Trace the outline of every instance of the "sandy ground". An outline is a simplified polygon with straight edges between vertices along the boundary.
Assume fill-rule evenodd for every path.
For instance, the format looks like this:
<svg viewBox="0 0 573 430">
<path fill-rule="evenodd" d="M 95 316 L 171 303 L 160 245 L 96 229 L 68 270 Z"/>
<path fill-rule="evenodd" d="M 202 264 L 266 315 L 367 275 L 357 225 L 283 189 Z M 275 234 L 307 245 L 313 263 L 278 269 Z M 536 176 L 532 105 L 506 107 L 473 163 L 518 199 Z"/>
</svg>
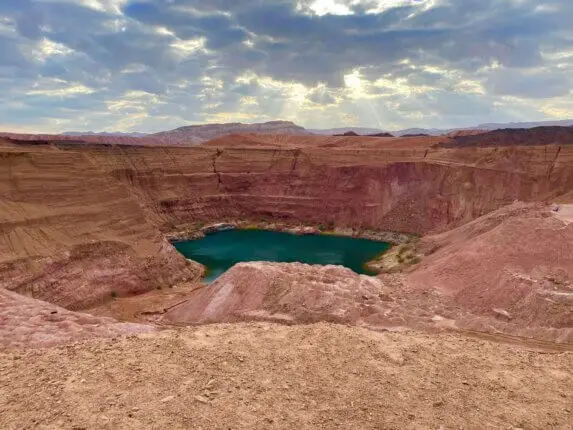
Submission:
<svg viewBox="0 0 573 430">
<path fill-rule="evenodd" d="M 573 223 L 573 204 L 561 204 L 559 205 L 555 205 L 560 209 L 556 212 L 554 212 L 555 216 L 566 224 L 569 225 L 567 224 Z"/>
<path fill-rule="evenodd" d="M 278 428 L 287 429 L 446 429 L 463 428 L 484 429 L 543 428 L 568 429 L 573 421 L 573 353 L 543 353 L 450 334 L 428 335 L 416 332 L 382 333 L 324 323 L 307 326 L 281 326 L 264 323 L 202 326 L 120 338 L 85 341 L 71 345 L 43 349 L 3 351 L 0 355 L 0 428 L 95 429 L 163 429 L 167 428 L 232 429 Z"/>
</svg>

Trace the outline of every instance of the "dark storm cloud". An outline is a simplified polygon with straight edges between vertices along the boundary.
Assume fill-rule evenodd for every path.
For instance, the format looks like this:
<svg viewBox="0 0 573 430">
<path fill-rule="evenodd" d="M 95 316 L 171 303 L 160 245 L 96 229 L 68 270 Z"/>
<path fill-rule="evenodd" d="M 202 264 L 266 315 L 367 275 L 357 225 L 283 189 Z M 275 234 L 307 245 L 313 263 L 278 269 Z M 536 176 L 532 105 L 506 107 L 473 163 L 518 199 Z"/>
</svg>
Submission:
<svg viewBox="0 0 573 430">
<path fill-rule="evenodd" d="M 59 109 L 83 111 L 91 100 L 98 108 L 105 109 L 104 101 L 119 100 L 126 92 L 137 91 L 157 95 L 163 102 L 150 108 L 159 114 L 178 112 L 183 120 L 195 120 L 204 103 L 210 103 L 210 111 L 228 112 L 240 108 L 242 96 L 256 97 L 262 113 L 264 105 L 275 108 L 285 94 L 262 86 L 254 79 L 249 84 L 235 82 L 238 76 L 250 75 L 269 78 L 286 83 L 302 83 L 312 90 L 305 96 L 313 105 L 334 106 L 340 99 L 332 96 L 345 86 L 344 76 L 358 68 L 365 80 L 373 82 L 380 78 L 405 80 L 412 87 L 433 88 L 424 96 L 387 99 L 396 110 L 433 109 L 436 115 L 490 115 L 497 97 L 510 96 L 535 100 L 563 97 L 571 92 L 573 64 L 561 59 L 556 70 L 556 58 L 547 55 L 571 50 L 573 35 L 573 3 L 569 0 L 440 0 L 428 9 L 425 1 L 414 1 L 376 13 L 368 13 L 380 5 L 376 0 L 344 1 L 354 14 L 317 16 L 312 11 L 312 1 L 280 0 L 141 0 L 122 3 L 122 9 L 89 7 L 80 0 L 0 0 L 0 89 L 8 89 L 0 101 L 10 101 L 13 94 L 27 92 L 38 80 L 52 78 L 91 88 L 92 92 L 75 96 L 18 99 L 20 110 L 29 105 L 31 122 L 38 113 L 37 106 L 53 103 Z M 446 94 L 458 91 L 453 76 L 483 86 L 485 94 Z M 37 53 L 45 40 L 68 49 L 63 54 Z M 196 51 L 177 48 L 177 43 L 199 39 L 205 42 Z M 371 94 L 385 95 L 379 88 L 371 87 Z"/>
</svg>

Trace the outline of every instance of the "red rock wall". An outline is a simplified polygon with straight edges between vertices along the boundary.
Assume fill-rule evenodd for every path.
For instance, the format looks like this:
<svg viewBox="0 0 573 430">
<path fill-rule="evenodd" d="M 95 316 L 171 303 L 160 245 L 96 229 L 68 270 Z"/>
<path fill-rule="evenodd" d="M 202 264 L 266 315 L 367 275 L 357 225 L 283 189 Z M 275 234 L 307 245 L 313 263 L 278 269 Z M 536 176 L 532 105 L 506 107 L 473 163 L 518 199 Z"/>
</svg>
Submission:
<svg viewBox="0 0 573 430">
<path fill-rule="evenodd" d="M 65 151 L 47 147 L 24 146 L 0 148 L 0 286 L 72 309 L 79 309 L 111 298 L 112 294 L 122 295 L 146 291 L 157 286 L 166 286 L 199 274 L 198 268 L 190 264 L 169 245 L 152 223 L 147 221 L 145 212 L 133 192 L 123 183 L 104 171 L 83 152 Z"/>
<path fill-rule="evenodd" d="M 424 234 L 431 231 L 440 231 L 462 224 L 517 200 L 527 201 L 553 198 L 567 192 L 573 183 L 573 151 L 560 151 L 556 148 L 528 148 L 499 151 L 492 149 L 386 150 L 314 148 L 304 149 L 196 147 L 187 149 L 177 148 L 120 148 L 121 156 L 100 155 L 98 162 L 123 182 L 129 184 L 162 227 L 198 220 L 219 220 L 233 218 L 268 219 L 272 218 L 314 223 L 334 222 L 339 225 Z"/>
</svg>

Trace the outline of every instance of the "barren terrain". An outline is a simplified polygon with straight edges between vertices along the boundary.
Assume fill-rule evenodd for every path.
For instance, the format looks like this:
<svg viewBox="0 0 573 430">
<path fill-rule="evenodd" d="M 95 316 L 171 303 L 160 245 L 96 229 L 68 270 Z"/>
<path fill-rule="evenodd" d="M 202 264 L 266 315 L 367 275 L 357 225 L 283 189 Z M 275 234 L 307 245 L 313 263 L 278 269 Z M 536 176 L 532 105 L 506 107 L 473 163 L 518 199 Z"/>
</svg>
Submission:
<svg viewBox="0 0 573 430">
<path fill-rule="evenodd" d="M 573 138 L 567 129 L 542 129 L 410 138 L 235 134 L 195 146 L 101 143 L 104 137 L 71 141 L 53 137 L 0 140 L 0 343 L 5 350 L 0 354 L 0 426 L 4 428 L 190 428 L 571 428 L 573 397 L 573 223 Z M 345 268 L 257 262 L 236 265 L 211 286 L 201 284 L 202 267 L 178 254 L 165 237 L 215 222 L 232 222 L 327 227 L 356 234 L 404 235 L 411 258 L 395 273 L 381 273 L 376 277 L 359 276 Z"/>
<path fill-rule="evenodd" d="M 199 429 L 272 428 L 452 429 L 459 428 L 569 428 L 573 418 L 573 353 L 545 353 L 453 335 L 428 335 L 414 332 L 382 333 L 328 324 L 289 327 L 257 323 L 249 324 L 207 326 L 111 340 L 95 340 L 42 350 L 6 352 L 0 354 L 0 427 L 7 429 L 32 428 L 195 428 Z"/>
</svg>

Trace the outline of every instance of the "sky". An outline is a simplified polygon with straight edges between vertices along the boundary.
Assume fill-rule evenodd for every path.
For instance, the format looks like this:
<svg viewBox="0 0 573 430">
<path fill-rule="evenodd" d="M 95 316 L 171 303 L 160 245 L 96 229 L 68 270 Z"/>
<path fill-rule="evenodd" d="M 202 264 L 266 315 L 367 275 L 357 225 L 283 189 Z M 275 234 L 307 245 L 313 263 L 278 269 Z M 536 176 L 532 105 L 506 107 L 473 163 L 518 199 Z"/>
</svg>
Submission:
<svg viewBox="0 0 573 430">
<path fill-rule="evenodd" d="M 104 131 L 151 132 L 207 122 L 257 122 L 282 119 L 310 128 L 372 127 L 390 130 L 411 127 L 452 128 L 488 122 L 531 121 L 573 118 L 573 0 L 115 0 L 0 0 L 0 130 L 19 132 Z"/>
</svg>

